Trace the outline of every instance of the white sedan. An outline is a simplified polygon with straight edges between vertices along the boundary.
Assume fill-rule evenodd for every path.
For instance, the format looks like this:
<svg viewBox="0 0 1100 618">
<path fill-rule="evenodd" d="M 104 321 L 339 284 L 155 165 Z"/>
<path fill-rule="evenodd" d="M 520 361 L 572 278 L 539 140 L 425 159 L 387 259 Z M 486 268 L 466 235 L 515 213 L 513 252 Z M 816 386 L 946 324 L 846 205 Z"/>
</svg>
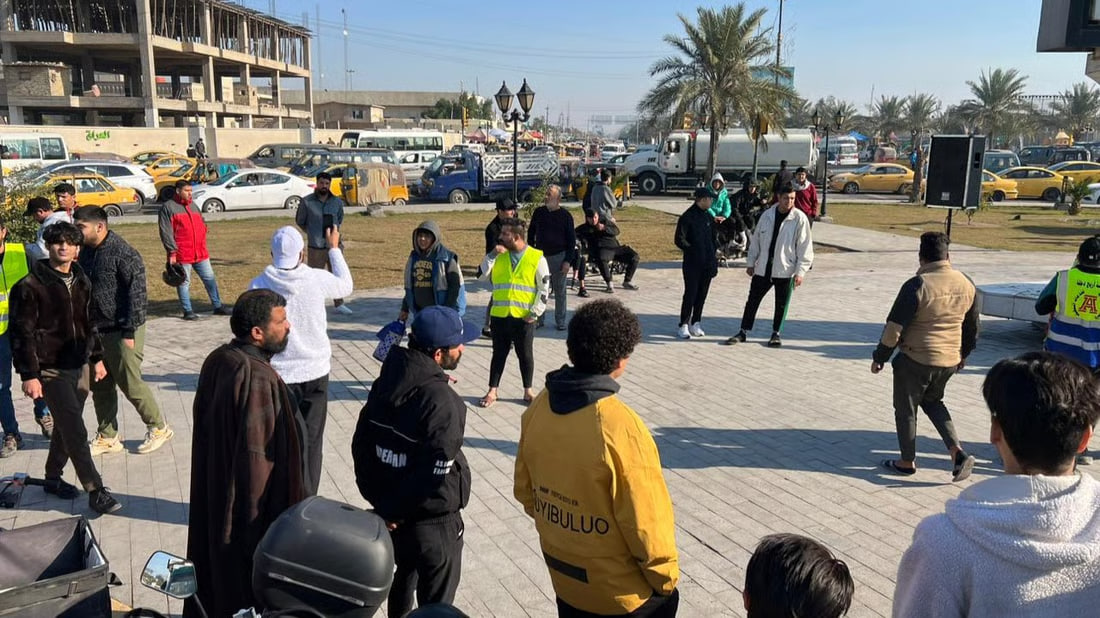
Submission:
<svg viewBox="0 0 1100 618">
<path fill-rule="evenodd" d="M 242 168 L 227 174 L 207 184 L 198 184 L 193 187 L 193 202 L 204 212 L 220 212 L 228 210 L 284 208 L 289 209 L 297 208 L 302 198 L 313 192 L 314 184 L 304 179 L 281 171 L 264 168 Z"/>
<path fill-rule="evenodd" d="M 1082 204 L 1100 205 L 1100 183 L 1088 183 L 1089 194 L 1082 199 Z"/>
</svg>

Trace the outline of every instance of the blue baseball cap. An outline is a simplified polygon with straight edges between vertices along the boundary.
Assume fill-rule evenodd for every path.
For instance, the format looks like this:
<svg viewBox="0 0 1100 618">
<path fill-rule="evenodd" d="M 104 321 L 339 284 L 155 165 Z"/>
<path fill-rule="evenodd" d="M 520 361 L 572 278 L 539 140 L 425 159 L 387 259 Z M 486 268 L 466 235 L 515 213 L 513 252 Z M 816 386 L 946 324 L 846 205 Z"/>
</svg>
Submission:
<svg viewBox="0 0 1100 618">
<path fill-rule="evenodd" d="M 436 305 L 427 308 L 417 313 L 411 327 L 412 335 L 420 346 L 427 349 L 444 348 L 449 348 L 474 341 L 480 336 L 480 328 L 469 321 L 463 320 L 456 310 L 449 307 Z"/>
</svg>

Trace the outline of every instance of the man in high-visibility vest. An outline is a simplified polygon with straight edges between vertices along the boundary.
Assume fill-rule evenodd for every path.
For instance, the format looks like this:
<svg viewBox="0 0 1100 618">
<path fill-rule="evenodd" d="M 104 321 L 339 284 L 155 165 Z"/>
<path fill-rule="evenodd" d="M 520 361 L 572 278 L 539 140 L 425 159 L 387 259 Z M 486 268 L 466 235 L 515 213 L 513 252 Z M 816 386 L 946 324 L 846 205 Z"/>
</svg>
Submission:
<svg viewBox="0 0 1100 618">
<path fill-rule="evenodd" d="M 1052 316 L 1044 346 L 1045 350 L 1063 354 L 1087 366 L 1096 374 L 1100 369 L 1100 296 L 1100 235 L 1087 238 L 1079 247 L 1076 263 L 1069 269 L 1058 272 L 1050 281 L 1041 293 L 1034 306 L 1038 314 Z M 1090 465 L 1093 459 L 1085 453 L 1077 458 L 1078 464 Z"/>
<path fill-rule="evenodd" d="M 499 383 L 510 351 L 514 346 L 518 358 L 524 389 L 524 401 L 529 403 L 534 399 L 533 380 L 534 369 L 533 342 L 537 319 L 545 312 L 550 286 L 550 271 L 544 253 L 526 244 L 526 225 L 521 219 L 509 218 L 502 221 L 498 244 L 486 256 L 481 266 L 482 278 L 489 277 L 492 283 L 492 306 L 490 312 L 493 349 L 490 366 L 489 390 L 479 403 L 480 407 L 491 407 L 497 400 Z"/>
<path fill-rule="evenodd" d="M 23 244 L 6 242 L 8 230 L 0 218 L 0 262 L 3 266 L 0 270 L 0 422 L 4 435 L 2 447 L 0 447 L 0 458 L 9 457 L 22 447 L 23 440 L 16 417 L 11 393 L 12 375 L 12 355 L 9 331 L 9 298 L 12 287 L 29 273 L 29 267 L 26 250 Z"/>
</svg>

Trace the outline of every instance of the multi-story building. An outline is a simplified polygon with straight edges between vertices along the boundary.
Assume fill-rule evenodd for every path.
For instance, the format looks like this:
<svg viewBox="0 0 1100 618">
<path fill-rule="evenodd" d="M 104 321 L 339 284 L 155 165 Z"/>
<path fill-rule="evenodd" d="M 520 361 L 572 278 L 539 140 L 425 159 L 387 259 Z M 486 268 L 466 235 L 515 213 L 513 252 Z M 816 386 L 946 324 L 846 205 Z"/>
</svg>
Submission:
<svg viewBox="0 0 1100 618">
<path fill-rule="evenodd" d="M 311 95 L 314 126 L 318 128 L 342 128 L 349 129 L 376 128 L 388 125 L 405 128 L 416 126 L 422 119 L 422 114 L 431 110 L 440 99 L 458 100 L 460 92 L 388 91 L 325 91 L 314 91 Z M 286 90 L 283 99 L 286 104 L 302 109 L 307 105 L 306 92 Z M 452 125 L 456 130 L 461 124 L 461 118 L 449 119 L 434 119 L 429 122 L 438 129 L 439 124 Z"/>
<path fill-rule="evenodd" d="M 210 127 L 239 126 L 308 127 L 312 118 L 310 30 L 222 0 L 0 0 L 0 56 L 4 60 L 0 102 L 5 102 L 9 124 L 71 124 L 157 127 L 162 125 L 183 126 L 200 124 Z M 285 105 L 280 94 L 288 86 L 306 93 L 298 108 Z M 260 97 L 261 86 L 271 97 Z"/>
</svg>

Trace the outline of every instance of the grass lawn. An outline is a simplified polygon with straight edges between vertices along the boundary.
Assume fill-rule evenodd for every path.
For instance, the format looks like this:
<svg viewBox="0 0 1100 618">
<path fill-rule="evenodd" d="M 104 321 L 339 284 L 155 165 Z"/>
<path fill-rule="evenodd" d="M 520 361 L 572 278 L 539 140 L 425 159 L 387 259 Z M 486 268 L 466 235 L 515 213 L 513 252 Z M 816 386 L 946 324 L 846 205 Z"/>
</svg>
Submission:
<svg viewBox="0 0 1100 618">
<path fill-rule="evenodd" d="M 389 214 L 384 217 L 348 216 L 341 231 L 347 258 L 352 269 L 356 290 L 401 285 L 403 270 L 412 245 L 411 234 L 416 225 L 427 219 L 435 220 L 442 227 L 445 244 L 457 253 L 463 266 L 475 269 L 484 256 L 484 228 L 494 215 L 492 211 L 412 214 Z M 258 218 L 210 222 L 208 243 L 221 297 L 230 304 L 270 262 L 270 238 L 278 227 L 294 224 L 290 218 Z M 629 207 L 616 213 L 616 218 L 622 229 L 621 242 L 632 246 L 641 254 L 643 261 L 677 261 L 681 255 L 672 243 L 677 216 L 638 207 Z M 156 224 L 127 224 L 114 226 L 113 230 L 133 245 L 146 259 L 150 315 L 178 315 L 179 307 L 175 290 L 161 281 L 164 251 L 160 243 Z M 209 304 L 200 281 L 193 276 L 190 293 L 197 312 L 209 310 Z M 583 221 L 579 209 L 571 209 L 578 224 Z"/>
<path fill-rule="evenodd" d="M 952 223 L 952 240 L 958 243 L 985 248 L 1027 251 L 1055 251 L 1075 253 L 1082 239 L 1100 232 L 1100 210 L 1089 208 L 1076 216 L 1068 215 L 1065 211 L 1041 206 L 1014 206 L 1008 201 L 977 212 L 969 222 L 965 214 L 956 212 Z M 945 210 L 900 204 L 849 204 L 829 202 L 828 213 L 837 224 L 893 233 L 915 237 L 926 231 L 943 231 L 947 214 Z"/>
</svg>

